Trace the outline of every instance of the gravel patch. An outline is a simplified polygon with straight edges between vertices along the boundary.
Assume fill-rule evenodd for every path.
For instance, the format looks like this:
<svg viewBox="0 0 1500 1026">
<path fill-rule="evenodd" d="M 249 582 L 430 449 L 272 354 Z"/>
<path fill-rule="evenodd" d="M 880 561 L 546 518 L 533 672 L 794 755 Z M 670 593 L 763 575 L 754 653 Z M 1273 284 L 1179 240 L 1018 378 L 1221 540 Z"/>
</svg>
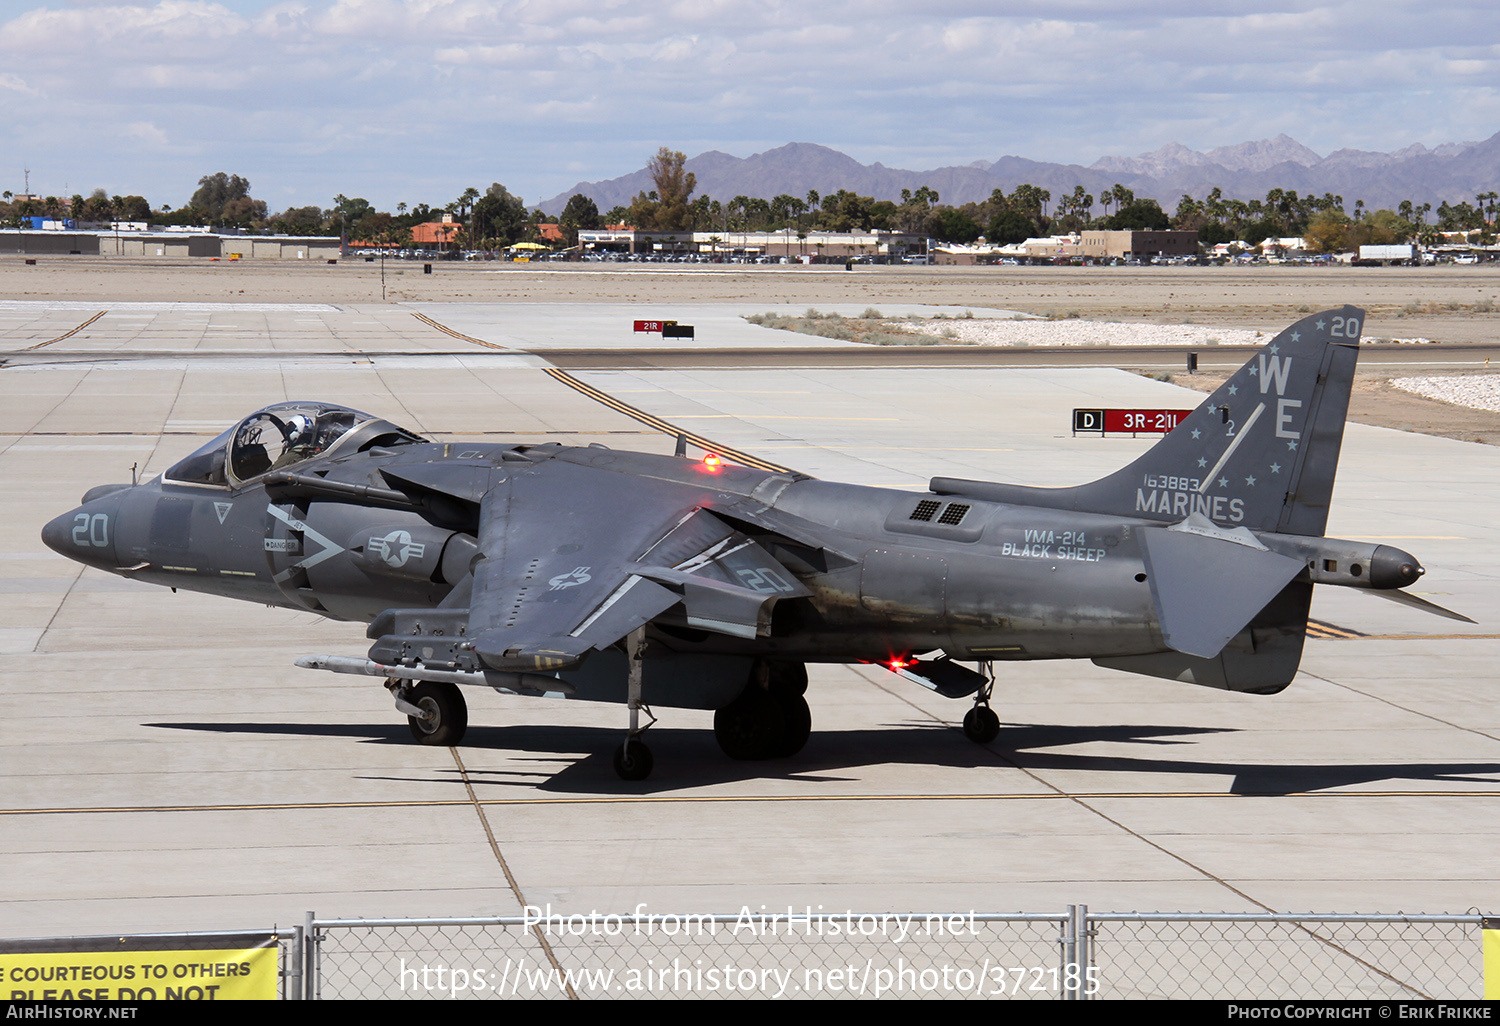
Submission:
<svg viewBox="0 0 1500 1026">
<path fill-rule="evenodd" d="M 1474 375 L 1470 376 L 1444 376 L 1395 378 L 1390 381 L 1394 387 L 1429 398 L 1474 409 L 1500 412 L 1500 375 Z"/>
<path fill-rule="evenodd" d="M 937 336 L 944 341 L 996 346 L 1032 346 L 1185 345 L 1203 347 L 1218 345 L 1257 345 L 1268 341 L 1272 336 L 1260 331 L 1191 324 L 1167 325 L 1095 321 L 1072 318 L 1054 320 L 1030 319 L 955 318 L 927 320 L 918 325 L 908 321 L 890 321 L 891 328 Z M 1388 339 L 1392 342 L 1423 343 L 1428 339 Z"/>
<path fill-rule="evenodd" d="M 1079 319 L 1047 320 L 1009 320 L 976 318 L 925 321 L 917 330 L 949 340 L 980 345 L 1013 346 L 1196 345 L 1238 344 L 1252 345 L 1269 340 L 1267 335 L 1258 331 L 1197 325 L 1160 325 L 1091 321 Z M 916 326 L 908 322 L 895 321 L 891 326 L 911 330 Z"/>
</svg>

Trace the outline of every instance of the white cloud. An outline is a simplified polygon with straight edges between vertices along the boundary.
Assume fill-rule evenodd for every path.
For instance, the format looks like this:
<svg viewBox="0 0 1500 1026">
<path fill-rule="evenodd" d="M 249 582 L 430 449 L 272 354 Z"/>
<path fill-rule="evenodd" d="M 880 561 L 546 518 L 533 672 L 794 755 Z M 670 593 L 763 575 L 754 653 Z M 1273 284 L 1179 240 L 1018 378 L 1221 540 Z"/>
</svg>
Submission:
<svg viewBox="0 0 1500 1026">
<path fill-rule="evenodd" d="M 134 122 L 124 126 L 123 133 L 126 137 L 139 143 L 154 146 L 168 146 L 170 141 L 166 133 L 155 125 L 149 122 Z"/>
<path fill-rule="evenodd" d="M 1475 118 L 1495 110 L 1500 38 L 1487 2 L 1451 0 L 1435 10 L 1416 0 L 1268 0 L 1249 13 L 1237 0 L 1056 0 L 1044 6 L 1020 0 L 293 0 L 158 0 L 154 2 L 19 0 L 22 10 L 0 23 L 0 92 L 32 97 L 15 128 L 56 125 L 59 137 L 99 136 L 101 126 L 148 126 L 129 138 L 137 151 L 186 139 L 218 167 L 253 162 L 268 194 L 288 178 L 306 182 L 315 203 L 336 191 L 417 198 L 404 183 L 442 180 L 455 196 L 465 182 L 502 180 L 523 195 L 551 195 L 578 177 L 606 178 L 639 167 L 659 143 L 744 154 L 797 138 L 838 146 L 860 159 L 909 168 L 996 158 L 1005 152 L 1087 164 L 1105 152 L 1142 152 L 1174 140 L 1201 149 L 1287 132 L 1322 153 L 1346 145 L 1385 148 L 1489 135 Z M 55 159 L 129 165 L 131 155 L 59 145 Z M 343 158 L 338 146 L 392 146 L 376 160 Z M 161 177 L 157 165 L 141 161 L 140 174 Z M 162 188 L 144 180 L 129 191 Z"/>
<path fill-rule="evenodd" d="M 38 91 L 30 86 L 19 76 L 9 73 L 0 73 L 0 89 L 32 96 L 40 95 Z"/>
</svg>

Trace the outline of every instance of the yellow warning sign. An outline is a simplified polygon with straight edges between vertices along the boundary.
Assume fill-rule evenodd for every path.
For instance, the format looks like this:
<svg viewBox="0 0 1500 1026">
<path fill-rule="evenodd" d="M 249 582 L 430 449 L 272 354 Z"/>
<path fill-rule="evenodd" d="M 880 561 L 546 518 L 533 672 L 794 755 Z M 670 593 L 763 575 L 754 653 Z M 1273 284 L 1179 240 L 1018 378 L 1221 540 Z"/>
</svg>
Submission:
<svg viewBox="0 0 1500 1026">
<path fill-rule="evenodd" d="M 1484 999 L 1489 1000 L 1500 1000 L 1500 918 L 1483 918 L 1482 923 L 1482 939 L 1484 986 Z"/>
<path fill-rule="evenodd" d="M 270 1000 L 278 998 L 279 950 L 274 937 L 268 936 L 266 944 L 251 947 L 130 950 L 131 938 L 114 939 L 113 950 L 103 950 L 102 938 L 76 938 L 75 950 L 65 950 L 68 940 L 37 943 L 7 942 L 0 946 L 0 992 L 10 1001 L 41 1001 Z M 149 938 L 158 943 L 167 938 Z"/>
</svg>

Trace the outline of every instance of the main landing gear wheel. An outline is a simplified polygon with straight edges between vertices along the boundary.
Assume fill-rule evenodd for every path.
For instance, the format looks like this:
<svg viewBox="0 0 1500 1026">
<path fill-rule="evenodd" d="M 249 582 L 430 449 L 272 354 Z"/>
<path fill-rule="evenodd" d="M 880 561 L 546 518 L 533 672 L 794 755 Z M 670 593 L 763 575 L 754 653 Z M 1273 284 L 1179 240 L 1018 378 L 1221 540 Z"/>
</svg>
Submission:
<svg viewBox="0 0 1500 1026">
<path fill-rule="evenodd" d="M 785 718 L 781 707 L 764 688 L 752 681 L 735 701 L 716 711 L 714 721 L 715 737 L 725 754 L 735 760 L 757 760 L 770 758 L 777 754 L 782 746 L 785 733 Z"/>
<path fill-rule="evenodd" d="M 765 663 L 759 665 L 739 698 L 715 713 L 715 737 L 724 753 L 737 760 L 758 760 L 789 757 L 798 753 L 809 739 L 811 728 L 811 712 L 803 695 L 807 686 L 806 668 L 802 663 Z"/>
<path fill-rule="evenodd" d="M 401 698 L 424 711 L 424 717 L 408 716 L 408 722 L 413 736 L 419 744 L 434 746 L 452 746 L 461 743 L 467 728 L 467 708 L 460 689 L 452 683 L 423 681 L 408 687 Z"/>
<path fill-rule="evenodd" d="M 780 708 L 783 722 L 783 728 L 777 744 L 771 753 L 772 757 L 790 757 L 801 751 L 809 738 L 811 730 L 811 712 L 805 698 L 800 695 L 787 696 L 773 694 L 772 698 Z"/>
<path fill-rule="evenodd" d="M 638 781 L 646 779 L 651 773 L 653 766 L 653 758 L 649 748 L 642 742 L 633 738 L 627 740 L 616 752 L 613 759 L 614 768 L 617 776 L 626 781 Z"/>
<path fill-rule="evenodd" d="M 783 722 L 780 736 L 771 753 L 772 757 L 789 757 L 797 754 L 805 745 L 811 732 L 811 711 L 804 697 L 808 682 L 805 664 L 799 663 L 769 663 L 767 691 L 780 710 Z"/>
<path fill-rule="evenodd" d="M 1000 730 L 1000 723 L 997 715 L 987 706 L 974 706 L 963 718 L 963 731 L 970 740 L 980 744 L 987 744 L 997 737 Z"/>
</svg>

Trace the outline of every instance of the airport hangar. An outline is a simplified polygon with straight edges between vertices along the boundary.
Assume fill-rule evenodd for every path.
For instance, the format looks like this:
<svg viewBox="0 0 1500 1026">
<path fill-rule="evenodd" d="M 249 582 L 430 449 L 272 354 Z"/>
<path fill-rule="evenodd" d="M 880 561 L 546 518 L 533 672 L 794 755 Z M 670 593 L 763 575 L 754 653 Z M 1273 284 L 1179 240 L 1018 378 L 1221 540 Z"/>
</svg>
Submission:
<svg viewBox="0 0 1500 1026">
<path fill-rule="evenodd" d="M 118 231 L 90 230 L 34 230 L 0 229 L 0 252 L 32 256 L 84 256 L 168 258 L 334 260 L 341 256 L 341 240 L 337 237 L 276 235 L 260 236 L 199 231 L 142 230 Z"/>
<path fill-rule="evenodd" d="M 1099 910 L 1462 911 L 1490 901 L 1500 746 L 1495 700 L 1500 555 L 1490 523 L 1500 488 L 1500 455 L 1492 447 L 1350 425 L 1329 533 L 1408 547 L 1429 567 L 1420 592 L 1481 622 L 1464 629 L 1364 595 L 1319 590 L 1313 616 L 1335 628 L 1308 643 L 1298 681 L 1276 698 L 1228 694 L 1066 662 L 1003 665 L 994 702 L 1004 727 L 992 745 L 971 745 L 957 727 L 967 704 L 949 702 L 869 665 L 812 668 L 813 738 L 789 763 L 730 763 L 716 748 L 706 714 L 672 711 L 651 731 L 659 768 L 646 783 L 622 784 L 609 765 L 622 731 L 619 708 L 473 694 L 470 738 L 457 750 L 417 747 L 377 683 L 299 671 L 292 659 L 307 652 L 364 652 L 359 626 L 151 588 L 74 566 L 43 549 L 39 529 L 94 484 L 158 472 L 252 409 L 275 400 L 316 397 L 371 411 L 435 438 L 588 442 L 670 453 L 675 439 L 621 410 L 624 406 L 823 478 L 921 489 L 932 474 L 1050 484 L 1077 483 L 1122 465 L 1151 440 L 1071 436 L 1072 407 L 1195 405 L 1195 394 L 1115 369 L 1061 367 L 1055 354 L 1021 353 L 1011 368 L 956 355 L 946 367 L 918 364 L 920 353 L 852 348 L 747 325 L 736 306 L 650 308 L 566 304 L 327 305 L 0 303 L 0 495 L 6 527 L 0 562 L 0 675 L 18 708 L 0 727 L 5 934 L 18 937 L 299 923 L 305 911 L 347 916 L 516 914 L 523 902 L 569 910 L 736 911 L 743 906 L 1016 911 L 1083 903 Z M 720 353 L 645 352 L 629 324 L 637 317 L 678 318 Z M 1204 367 L 1239 365 L 1244 356 L 1204 352 Z"/>
</svg>

